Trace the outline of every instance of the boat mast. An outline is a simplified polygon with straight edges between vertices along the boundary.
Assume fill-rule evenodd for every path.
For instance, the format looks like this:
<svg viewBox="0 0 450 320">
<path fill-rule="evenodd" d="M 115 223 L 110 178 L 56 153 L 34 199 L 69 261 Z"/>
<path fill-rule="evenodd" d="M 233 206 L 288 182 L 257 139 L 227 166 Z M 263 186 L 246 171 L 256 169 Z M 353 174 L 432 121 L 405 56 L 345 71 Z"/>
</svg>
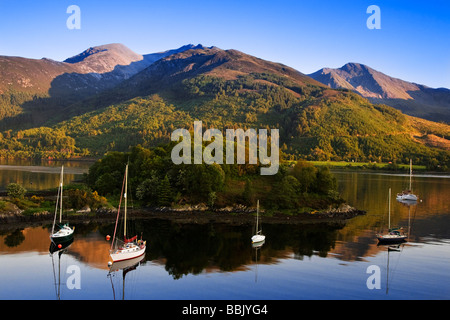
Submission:
<svg viewBox="0 0 450 320">
<path fill-rule="evenodd" d="M 409 182 L 409 190 L 412 191 L 412 159 L 410 159 L 410 175 L 409 179 L 410 177 Z"/>
<path fill-rule="evenodd" d="M 126 177 L 126 175 L 125 175 L 123 180 L 121 193 L 120 194 L 120 198 L 118 207 L 116 220 L 113 237 L 111 245 L 111 250 L 113 250 L 113 249 L 115 238 L 116 233 L 117 229 L 118 222 L 120 211 L 123 194 L 125 181 Z"/>
<path fill-rule="evenodd" d="M 391 209 L 390 211 L 391 207 L 391 188 L 389 188 L 389 209 L 388 214 L 389 212 L 388 218 L 389 216 L 388 223 L 388 230 L 390 230 L 390 213 Z"/>
<path fill-rule="evenodd" d="M 63 195 L 62 197 L 63 191 L 63 165 L 61 168 L 60 185 L 60 193 L 61 197 L 60 202 L 60 217 L 59 221 L 61 225 L 62 219 L 62 205 Z"/>
<path fill-rule="evenodd" d="M 124 207 L 124 239 L 126 239 L 126 227 L 127 209 L 127 189 L 128 171 L 128 164 L 126 165 L 125 176 L 125 182 L 124 199 L 125 202 Z"/>
<path fill-rule="evenodd" d="M 257 235 L 259 231 L 258 229 L 258 225 L 259 209 L 259 200 L 257 200 L 257 212 L 256 227 L 256 233 Z"/>
<path fill-rule="evenodd" d="M 58 208 L 60 196 L 60 186 L 58 186 L 57 198 L 56 200 L 55 211 L 51 234 L 54 234 L 54 228 L 56 223 L 56 219 L 58 212 Z"/>
</svg>

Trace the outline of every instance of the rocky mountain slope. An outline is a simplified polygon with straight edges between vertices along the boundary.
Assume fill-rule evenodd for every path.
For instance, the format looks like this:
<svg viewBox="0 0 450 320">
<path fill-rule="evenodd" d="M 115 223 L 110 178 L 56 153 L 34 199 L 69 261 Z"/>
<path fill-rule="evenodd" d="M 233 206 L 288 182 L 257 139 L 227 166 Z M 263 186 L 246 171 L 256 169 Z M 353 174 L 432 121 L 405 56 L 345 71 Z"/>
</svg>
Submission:
<svg viewBox="0 0 450 320">
<path fill-rule="evenodd" d="M 205 127 L 223 130 L 227 128 L 276 128 L 280 130 L 280 147 L 289 159 L 304 158 L 311 160 L 339 160 L 392 161 L 421 163 L 436 167 L 449 161 L 450 126 L 408 116 L 386 105 L 375 104 L 367 99 L 393 99 L 411 91 L 407 84 L 398 81 L 397 90 L 392 90 L 396 80 L 385 78 L 367 67 L 355 64 L 349 65 L 340 73 L 331 73 L 329 84 L 322 82 L 285 65 L 264 60 L 236 50 L 223 50 L 219 48 L 188 45 L 178 49 L 149 55 L 138 55 L 121 45 L 107 45 L 92 48 L 63 62 L 56 63 L 52 72 L 33 73 L 51 81 L 46 95 L 26 94 L 16 91 L 1 95 L 3 109 L 11 108 L 12 100 L 18 107 L 0 121 L 4 135 L 0 139 L 0 151 L 6 155 L 68 157 L 79 155 L 99 156 L 108 151 L 127 151 L 132 145 L 153 146 L 170 141 L 170 135 L 175 128 L 191 129 L 195 119 L 202 120 Z M 371 93 L 372 97 L 364 98 L 361 93 Z M 334 89 L 329 86 L 338 85 L 346 89 Z M 352 88 L 359 88 L 361 92 L 355 93 Z M 49 62 L 39 60 L 39 66 Z"/>
<path fill-rule="evenodd" d="M 424 118 L 429 120 L 450 122 L 450 90 L 445 88 L 439 88 L 437 89 L 391 77 L 381 72 L 375 70 L 365 65 L 357 63 L 348 63 L 340 68 L 324 68 L 308 75 L 311 77 L 332 88 L 344 88 L 354 91 L 367 98 L 374 103 L 383 103 L 400 110 L 404 113 Z"/>
<path fill-rule="evenodd" d="M 0 131 L 20 127 L 24 128 L 46 123 L 51 116 L 63 113 L 64 108 L 109 89 L 113 88 L 123 81 L 138 73 L 159 59 L 172 54 L 195 47 L 194 45 L 188 45 L 180 48 L 157 53 L 142 55 L 138 54 L 121 44 L 109 44 L 89 48 L 81 53 L 62 62 L 45 58 L 39 59 L 31 59 L 19 57 L 0 56 Z"/>
</svg>

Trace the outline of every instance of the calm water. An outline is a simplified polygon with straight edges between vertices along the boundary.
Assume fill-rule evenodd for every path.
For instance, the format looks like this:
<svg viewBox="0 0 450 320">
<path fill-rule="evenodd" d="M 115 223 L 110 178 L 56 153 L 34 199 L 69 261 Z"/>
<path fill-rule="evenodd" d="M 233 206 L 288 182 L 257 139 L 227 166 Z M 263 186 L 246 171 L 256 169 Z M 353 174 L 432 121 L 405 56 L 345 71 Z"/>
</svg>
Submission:
<svg viewBox="0 0 450 320">
<path fill-rule="evenodd" d="M 4 191 L 9 183 L 18 183 L 25 187 L 28 191 L 45 190 L 53 188 L 57 188 L 60 178 L 61 166 L 64 165 L 64 178 L 65 184 L 73 182 L 81 178 L 83 173 L 87 173 L 90 165 L 94 162 L 86 161 L 64 161 L 16 160 L 0 159 L 0 191 Z"/>
<path fill-rule="evenodd" d="M 408 184 L 408 176 L 346 171 L 335 173 L 338 178 L 342 195 L 351 205 L 367 211 L 367 215 L 354 218 L 343 225 L 304 224 L 300 225 L 275 225 L 263 223 L 266 241 L 261 248 L 251 248 L 252 226 L 234 226 L 223 224 L 180 224 L 163 220 L 135 220 L 133 224 L 137 234 L 143 233 L 148 243 L 146 256 L 134 266 L 114 266 L 114 270 L 109 270 L 107 263 L 110 243 L 105 240 L 106 235 L 113 233 L 113 222 L 88 222 L 76 225 L 75 239 L 69 247 L 59 252 L 49 254 L 49 225 L 30 226 L 19 229 L 9 226 L 0 228 L 0 299 L 184 299 L 193 300 L 212 299 L 216 300 L 241 299 L 295 300 L 304 299 L 450 299 L 450 276 L 448 272 L 450 263 L 450 178 L 446 176 L 414 176 L 414 188 L 423 201 L 409 207 L 392 200 L 391 223 L 411 230 L 409 241 L 391 251 L 385 246 L 377 246 L 375 234 L 387 225 L 388 187 L 392 188 L 394 194 Z M 370 284 L 379 283 L 380 288 L 368 289 L 367 280 Z M 15 170 L 15 174 L 30 172 Z M 375 268 L 379 273 L 367 272 Z"/>
</svg>

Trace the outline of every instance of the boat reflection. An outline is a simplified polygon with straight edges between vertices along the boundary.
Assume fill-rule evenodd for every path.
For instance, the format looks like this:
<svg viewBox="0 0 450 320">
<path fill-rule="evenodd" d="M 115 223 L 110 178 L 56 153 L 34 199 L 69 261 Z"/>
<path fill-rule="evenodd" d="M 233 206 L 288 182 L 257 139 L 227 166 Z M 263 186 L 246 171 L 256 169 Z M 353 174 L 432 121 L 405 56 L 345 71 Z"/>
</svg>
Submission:
<svg viewBox="0 0 450 320">
<path fill-rule="evenodd" d="M 393 244 L 380 245 L 380 246 L 385 248 L 387 252 L 387 257 L 386 276 L 386 295 L 389 294 L 389 276 L 391 276 L 391 280 L 394 272 L 395 272 L 395 268 L 390 270 L 390 253 L 392 252 L 397 253 L 401 253 L 405 244 L 403 243 L 404 244 L 399 244 L 391 245 Z M 395 265 L 399 264 L 397 262 Z M 400 255 L 397 257 L 400 258 Z"/>
<path fill-rule="evenodd" d="M 409 200 L 397 199 L 397 203 L 398 202 L 404 205 L 409 207 L 410 206 L 417 205 L 418 201 L 416 200 Z"/>
<path fill-rule="evenodd" d="M 256 265 L 255 272 L 255 283 L 257 282 L 258 268 L 258 251 L 260 251 L 265 242 L 265 240 L 262 241 L 254 243 L 252 243 L 252 249 L 254 249 L 255 253 L 255 261 Z"/>
<path fill-rule="evenodd" d="M 264 239 L 263 241 L 257 242 L 256 243 L 252 243 L 252 248 L 257 249 L 259 249 L 264 245 L 265 241 Z"/>
<path fill-rule="evenodd" d="M 70 238 L 69 240 L 62 243 L 56 244 L 53 242 L 50 243 L 49 252 L 52 260 L 52 264 L 54 279 L 55 292 L 57 300 L 61 300 L 61 292 L 60 288 L 61 282 L 61 256 L 65 253 L 66 253 L 68 249 L 73 242 L 73 238 Z M 56 270 L 55 268 L 55 264 L 54 257 L 56 253 L 58 256 L 58 262 Z"/>
<path fill-rule="evenodd" d="M 73 243 L 74 239 L 75 238 L 68 238 L 66 241 L 56 242 L 51 241 L 49 249 L 49 253 L 52 255 L 57 252 L 59 252 L 60 255 L 66 251 L 67 251 L 66 249 Z"/>
</svg>

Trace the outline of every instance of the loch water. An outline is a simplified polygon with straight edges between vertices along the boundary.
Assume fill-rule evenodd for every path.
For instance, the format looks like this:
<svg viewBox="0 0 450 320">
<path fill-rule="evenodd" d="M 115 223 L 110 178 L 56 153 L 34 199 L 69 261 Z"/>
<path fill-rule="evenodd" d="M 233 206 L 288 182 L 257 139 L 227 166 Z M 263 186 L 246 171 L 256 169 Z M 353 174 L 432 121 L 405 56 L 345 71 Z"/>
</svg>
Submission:
<svg viewBox="0 0 450 320">
<path fill-rule="evenodd" d="M 334 172 L 338 180 L 341 195 L 351 205 L 367 212 L 342 224 L 307 223 L 297 224 L 265 224 L 262 216 L 262 227 L 267 240 L 259 248 L 251 245 L 252 225 L 235 225 L 219 223 L 190 224 L 161 219 L 134 219 L 133 231 L 147 239 L 147 252 L 141 259 L 110 269 L 108 265 L 110 243 L 104 238 L 114 232 L 114 221 L 85 221 L 76 224 L 74 240 L 69 246 L 51 253 L 49 236 L 51 223 L 29 225 L 3 225 L 0 229 L 0 299 L 77 300 L 129 300 L 133 299 L 156 300 L 307 300 L 311 299 L 374 300 L 410 299 L 415 300 L 445 300 L 450 298 L 450 176 L 444 175 L 418 174 L 414 176 L 413 185 L 420 198 L 416 205 L 408 205 L 398 202 L 392 197 L 391 224 L 402 226 L 409 234 L 408 241 L 395 247 L 378 245 L 376 234 L 387 227 L 388 189 L 392 189 L 394 195 L 409 184 L 408 174 L 342 170 Z M 58 166 L 41 165 L 34 169 L 27 165 L 11 168 L 6 164 L 0 168 L 1 189 L 12 180 L 33 182 L 35 190 L 41 190 L 58 181 L 59 173 Z M 66 181 L 76 180 L 87 170 L 86 163 L 68 167 Z M 264 207 L 264 199 L 259 200 Z"/>
</svg>

